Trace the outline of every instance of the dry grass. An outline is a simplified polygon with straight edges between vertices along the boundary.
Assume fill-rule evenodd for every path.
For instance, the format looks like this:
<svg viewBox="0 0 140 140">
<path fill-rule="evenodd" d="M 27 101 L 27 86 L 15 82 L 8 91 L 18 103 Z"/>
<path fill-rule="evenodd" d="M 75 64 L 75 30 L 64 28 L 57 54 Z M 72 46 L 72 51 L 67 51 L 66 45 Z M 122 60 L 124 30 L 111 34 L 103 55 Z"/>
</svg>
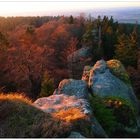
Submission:
<svg viewBox="0 0 140 140">
<path fill-rule="evenodd" d="M 16 100 L 24 102 L 30 104 L 32 103 L 31 99 L 30 99 L 27 97 L 22 93 L 18 94 L 20 93 L 13 93 L 5 94 L 1 93 L 0 96 L 0 100 L 11 100 L 15 101 Z"/>
<path fill-rule="evenodd" d="M 8 137 L 12 138 L 19 137 L 17 138 L 30 137 L 46 137 L 44 138 L 53 137 L 66 137 L 69 135 L 70 129 L 69 125 L 65 122 L 56 118 L 55 118 L 49 114 L 42 111 L 38 109 L 31 105 L 31 101 L 23 96 L 24 95 L 14 94 L 8 95 L 0 94 L 0 137 L 4 138 Z"/>
<path fill-rule="evenodd" d="M 59 112 L 51 114 L 45 113 L 42 111 L 33 106 L 32 105 L 30 100 L 23 95 L 16 94 L 18 93 L 9 95 L 0 94 L 0 137 L 4 138 L 8 137 L 13 138 L 17 137 L 20 138 L 28 137 L 28 138 L 32 137 L 45 138 L 63 138 L 68 137 L 71 131 L 75 131 L 79 132 L 84 136 L 89 137 L 93 137 L 93 133 L 91 131 L 91 125 L 89 121 L 87 116 L 83 113 L 82 112 L 80 108 L 72 108 L 65 110 L 60 110 Z"/>
</svg>

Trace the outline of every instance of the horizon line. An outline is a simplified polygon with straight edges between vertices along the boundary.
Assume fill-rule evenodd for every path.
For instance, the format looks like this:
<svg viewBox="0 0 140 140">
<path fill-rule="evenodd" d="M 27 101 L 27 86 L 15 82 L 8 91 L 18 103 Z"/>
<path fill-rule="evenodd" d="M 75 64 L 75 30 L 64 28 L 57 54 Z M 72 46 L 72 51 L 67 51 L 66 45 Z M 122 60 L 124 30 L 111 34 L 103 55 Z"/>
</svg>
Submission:
<svg viewBox="0 0 140 140">
<path fill-rule="evenodd" d="M 36 0 L 27 0 L 29 1 L 25 0 L 19 0 L 21 1 L 15 0 L 10 0 L 12 1 L 8 0 L 4 0 L 0 1 L 1 2 L 124 2 L 122 3 L 127 2 L 125 3 L 130 2 L 140 2 L 139 0 L 130 1 L 122 0 L 121 1 L 119 0 L 110 1 L 110 0 L 105 1 L 103 0 L 93 0 L 95 1 L 91 0 L 66 0 L 68 1 L 60 0 L 40 0 L 42 1 Z"/>
</svg>

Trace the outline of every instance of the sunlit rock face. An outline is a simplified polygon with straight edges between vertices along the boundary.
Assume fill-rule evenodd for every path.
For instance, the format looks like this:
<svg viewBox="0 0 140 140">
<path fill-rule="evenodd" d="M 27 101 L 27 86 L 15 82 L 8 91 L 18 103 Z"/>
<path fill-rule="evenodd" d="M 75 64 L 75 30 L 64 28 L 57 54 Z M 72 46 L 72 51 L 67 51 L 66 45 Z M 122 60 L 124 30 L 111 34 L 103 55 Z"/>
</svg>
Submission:
<svg viewBox="0 0 140 140">
<path fill-rule="evenodd" d="M 49 113 L 55 118 L 68 123 L 72 131 L 77 131 L 80 133 L 76 133 L 76 135 L 72 133 L 70 136 L 71 137 L 81 137 L 81 134 L 86 137 L 94 137 L 94 134 L 92 130 L 92 126 L 91 124 L 90 117 L 92 113 L 88 102 L 84 99 L 77 99 L 76 96 L 69 96 L 62 94 L 58 95 L 54 95 L 47 97 L 40 98 L 36 100 L 33 104 L 33 105 L 47 113 Z M 88 132 L 87 133 L 86 128 L 88 128 Z M 82 127 L 81 125 L 82 123 Z"/>
<path fill-rule="evenodd" d="M 129 78 L 123 66 L 120 61 L 116 60 L 112 60 L 108 61 L 101 60 L 96 62 L 95 66 L 85 66 L 82 78 L 82 80 L 65 79 L 60 82 L 58 87 L 51 96 L 38 99 L 32 104 L 43 111 L 51 114 L 55 118 L 64 121 L 68 122 L 71 128 L 72 128 L 71 133 L 69 137 L 77 138 L 88 137 L 108 137 L 106 133 L 98 121 L 97 121 L 100 117 L 96 114 L 97 116 L 95 116 L 94 108 L 91 103 L 91 99 L 92 99 L 97 95 L 101 97 L 105 101 L 108 101 L 107 103 L 108 107 L 112 108 L 112 103 L 118 103 L 122 107 L 127 107 L 128 110 L 133 111 L 133 107 L 139 112 L 139 105 L 130 83 Z M 138 130 L 138 126 L 136 122 L 137 117 L 134 113 L 132 118 L 134 122 L 134 126 L 124 126 L 119 122 L 121 126 L 122 132 L 127 132 L 126 136 L 129 136 L 129 133 L 137 134 Z M 124 112 L 120 112 L 119 107 L 118 109 L 114 108 L 118 111 L 117 115 L 114 114 L 115 117 L 122 114 L 124 115 Z M 112 99 L 106 100 L 106 97 L 113 97 Z M 126 102 L 129 102 L 133 105 L 127 104 L 125 105 Z M 128 111 L 123 108 L 123 111 Z M 120 100 L 120 98 L 123 99 L 124 100 Z M 126 115 L 124 117 L 128 118 Z M 119 130 L 115 128 L 117 131 Z M 122 119 L 118 120 L 121 121 Z"/>
<path fill-rule="evenodd" d="M 34 103 L 34 107 L 35 106 L 40 109 L 47 113 L 50 113 L 54 118 L 59 119 L 63 121 L 65 121 L 69 124 L 73 131 L 77 131 L 84 135 L 82 136 L 89 137 L 94 137 L 94 134 L 92 128 L 90 117 L 92 115 L 92 111 L 91 111 L 89 103 L 84 99 L 78 99 L 74 96 L 69 96 L 62 94 L 58 95 L 54 95 L 47 97 L 37 99 Z M 75 132 L 73 135 L 73 133 L 69 136 L 72 137 L 81 137 L 79 133 L 75 135 Z M 85 129 L 88 129 L 88 132 L 85 131 Z M 79 130 L 77 129 L 78 127 L 79 129 Z M 82 127 L 81 125 L 82 123 Z"/>
<path fill-rule="evenodd" d="M 86 66 L 85 66 L 83 71 L 82 80 L 86 81 L 88 84 L 90 73 L 90 71 L 92 67 L 88 65 Z"/>
<path fill-rule="evenodd" d="M 88 100 L 88 97 L 90 93 L 88 91 L 88 86 L 86 82 L 81 80 L 65 79 L 60 82 L 60 83 L 57 90 L 55 91 L 55 95 L 50 96 L 37 99 L 33 104 L 38 108 L 39 108 L 45 112 L 52 113 L 50 114 L 55 114 L 55 117 L 58 117 L 65 120 L 65 121 L 69 120 L 74 121 L 79 124 L 82 130 L 80 130 L 80 133 L 87 137 L 95 137 L 93 136 L 100 137 L 107 137 L 106 133 L 105 132 L 96 119 L 93 113 Z M 89 132 L 88 136 L 83 129 L 83 126 L 85 130 L 87 126 L 88 128 L 88 134 Z M 85 124 L 81 126 L 82 123 L 84 123 Z M 74 122 L 71 124 L 75 124 Z M 79 122 L 80 119 L 80 124 Z M 56 93 L 57 91 L 57 95 Z"/>
<path fill-rule="evenodd" d="M 82 99 L 78 99 L 74 97 L 76 96 L 69 96 L 62 94 L 58 95 L 54 95 L 47 97 L 40 98 L 38 99 L 34 102 L 35 106 L 40 108 L 41 109 L 45 112 L 57 112 L 61 110 L 66 110 L 72 108 L 76 108 L 81 109 L 79 110 L 85 114 L 91 114 L 91 112 L 89 104 L 87 101 L 88 100 Z"/>
<path fill-rule="evenodd" d="M 90 71 L 90 75 L 88 84 L 91 89 L 93 94 L 97 94 L 97 95 L 102 97 L 113 96 L 120 97 L 127 100 L 130 100 L 134 106 L 138 109 L 139 109 L 139 107 L 137 99 L 135 95 L 131 86 L 131 85 L 126 84 L 123 80 L 119 79 L 119 77 L 114 76 L 111 71 L 108 67 L 106 62 L 103 60 L 99 60 L 101 61 L 97 61 L 96 63 Z"/>
</svg>

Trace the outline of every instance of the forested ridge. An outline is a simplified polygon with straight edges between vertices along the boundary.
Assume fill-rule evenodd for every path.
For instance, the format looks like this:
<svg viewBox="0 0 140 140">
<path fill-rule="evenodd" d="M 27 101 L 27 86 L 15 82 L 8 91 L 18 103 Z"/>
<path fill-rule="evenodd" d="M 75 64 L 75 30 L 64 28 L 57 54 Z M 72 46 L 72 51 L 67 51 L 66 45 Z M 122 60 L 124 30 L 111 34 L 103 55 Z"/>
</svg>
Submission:
<svg viewBox="0 0 140 140">
<path fill-rule="evenodd" d="M 109 60 L 114 58 L 119 60 L 123 63 L 130 74 L 134 88 L 138 96 L 139 88 L 139 80 L 137 76 L 139 75 L 138 63 L 139 59 L 138 55 L 140 42 L 139 35 L 140 28 L 139 24 L 126 24 L 115 22 L 113 19 L 113 17 L 109 18 L 105 15 L 102 19 L 99 15 L 97 19 L 91 17 L 91 16 L 85 18 L 82 14 L 78 17 L 69 16 L 71 17 L 60 16 L 54 17 L 49 16 L 43 17 L 0 17 L 0 84 L 0 89 L 2 93 L 17 92 L 23 93 L 33 99 L 39 98 L 38 97 L 51 95 L 53 91 L 58 85 L 61 80 L 65 78 L 71 78 L 68 71 L 68 66 L 67 57 L 74 52 L 79 49 L 85 47 L 91 47 L 93 52 L 92 59 L 93 63 L 100 59 Z"/>
</svg>

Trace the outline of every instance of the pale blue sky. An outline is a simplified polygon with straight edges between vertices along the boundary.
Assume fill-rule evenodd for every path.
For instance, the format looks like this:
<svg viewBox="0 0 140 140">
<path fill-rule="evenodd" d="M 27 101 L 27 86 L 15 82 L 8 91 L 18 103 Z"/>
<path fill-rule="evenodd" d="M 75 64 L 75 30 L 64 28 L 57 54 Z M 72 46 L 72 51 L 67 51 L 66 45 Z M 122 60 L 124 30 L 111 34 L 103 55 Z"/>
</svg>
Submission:
<svg viewBox="0 0 140 140">
<path fill-rule="evenodd" d="M 108 8 L 127 7 L 136 7 L 134 6 L 140 7 L 140 1 L 138 0 L 132 1 L 134 2 L 127 0 L 128 1 L 124 0 L 117 0 L 114 2 L 111 1 L 113 0 L 98 0 L 98 3 L 97 0 L 87 0 L 89 2 L 86 2 L 86 0 L 76 0 L 74 3 L 75 0 L 67 0 L 67 2 L 64 0 L 41 0 L 41 2 L 38 1 L 40 0 L 20 0 L 20 2 L 17 0 L 0 0 L 0 16 L 15 16 L 24 15 L 22 16 L 31 15 L 39 15 L 40 12 L 52 13 L 54 12 L 69 11 L 84 10 L 89 9 L 104 8 Z M 52 1 L 54 2 L 51 2 Z M 91 1 L 93 2 L 90 2 Z"/>
</svg>

